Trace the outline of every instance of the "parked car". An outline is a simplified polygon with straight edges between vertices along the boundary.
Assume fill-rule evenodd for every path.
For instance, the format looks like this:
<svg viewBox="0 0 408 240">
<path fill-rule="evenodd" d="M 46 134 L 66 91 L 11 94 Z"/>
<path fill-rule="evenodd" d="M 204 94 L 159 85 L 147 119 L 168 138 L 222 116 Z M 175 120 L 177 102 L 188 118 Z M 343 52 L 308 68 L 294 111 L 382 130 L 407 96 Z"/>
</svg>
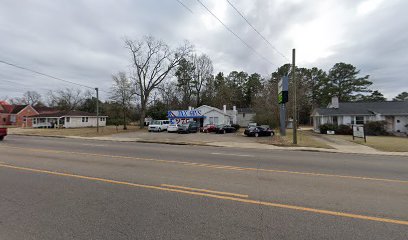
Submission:
<svg viewBox="0 0 408 240">
<path fill-rule="evenodd" d="M 207 133 L 214 132 L 215 132 L 216 126 L 217 125 L 211 124 L 207 124 L 207 125 L 201 128 L 201 132 Z"/>
<path fill-rule="evenodd" d="M 169 123 L 169 120 L 154 120 L 149 124 L 148 129 L 149 132 L 154 131 L 160 132 L 162 131 L 166 131 L 168 127 Z"/>
<path fill-rule="evenodd" d="M 273 136 L 275 134 L 273 130 L 269 128 L 267 128 L 260 126 L 256 126 L 258 127 L 251 127 L 247 128 L 244 132 L 245 135 L 251 137 L 251 136 L 255 137 L 264 136 Z"/>
<path fill-rule="evenodd" d="M 3 140 L 6 135 L 7 137 L 7 128 L 0 128 L 0 141 L 2 141 Z"/>
<path fill-rule="evenodd" d="M 181 125 L 177 124 L 169 124 L 167 128 L 167 132 L 178 132 L 178 130 Z"/>
<path fill-rule="evenodd" d="M 179 127 L 177 132 L 180 134 L 181 133 L 190 133 L 195 132 L 195 134 L 198 130 L 198 124 L 195 122 L 191 122 L 183 124 Z"/>
<path fill-rule="evenodd" d="M 221 125 L 217 125 L 215 129 L 215 133 L 219 134 L 232 133 L 236 131 L 236 129 L 230 125 L 226 124 L 219 124 Z"/>
</svg>

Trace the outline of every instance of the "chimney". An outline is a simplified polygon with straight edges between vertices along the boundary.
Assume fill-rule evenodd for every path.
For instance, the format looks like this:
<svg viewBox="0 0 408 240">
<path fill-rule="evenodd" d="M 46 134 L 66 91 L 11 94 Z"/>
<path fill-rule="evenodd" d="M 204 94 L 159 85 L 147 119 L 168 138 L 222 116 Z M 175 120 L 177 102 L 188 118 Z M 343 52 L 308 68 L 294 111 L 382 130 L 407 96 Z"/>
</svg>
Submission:
<svg viewBox="0 0 408 240">
<path fill-rule="evenodd" d="M 223 111 L 225 115 L 226 113 L 226 105 L 223 105 Z"/>
<path fill-rule="evenodd" d="M 233 106 L 233 110 L 235 113 L 236 109 L 236 106 Z"/>
<path fill-rule="evenodd" d="M 338 109 L 339 107 L 339 100 L 337 96 L 333 96 L 331 100 L 331 104 L 330 108 Z"/>
</svg>

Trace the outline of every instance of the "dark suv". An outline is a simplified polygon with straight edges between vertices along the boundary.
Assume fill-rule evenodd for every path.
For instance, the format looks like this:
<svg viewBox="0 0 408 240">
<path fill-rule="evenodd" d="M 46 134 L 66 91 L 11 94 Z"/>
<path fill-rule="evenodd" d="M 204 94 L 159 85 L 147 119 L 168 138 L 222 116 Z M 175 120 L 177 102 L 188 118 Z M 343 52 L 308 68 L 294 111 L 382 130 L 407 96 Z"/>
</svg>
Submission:
<svg viewBox="0 0 408 240">
<path fill-rule="evenodd" d="M 194 133 L 198 132 L 198 124 L 195 122 L 191 122 L 183 124 L 178 128 L 178 132 L 179 134 L 182 133 L 190 133 L 194 132 Z"/>
</svg>

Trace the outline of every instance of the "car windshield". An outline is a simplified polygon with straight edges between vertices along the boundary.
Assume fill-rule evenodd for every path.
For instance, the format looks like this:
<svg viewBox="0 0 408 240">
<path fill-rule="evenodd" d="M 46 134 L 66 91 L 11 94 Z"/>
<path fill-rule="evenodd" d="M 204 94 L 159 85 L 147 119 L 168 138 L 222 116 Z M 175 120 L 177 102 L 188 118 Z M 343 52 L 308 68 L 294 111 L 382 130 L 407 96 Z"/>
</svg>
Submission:
<svg viewBox="0 0 408 240">
<path fill-rule="evenodd" d="M 152 125 L 161 125 L 161 121 L 157 120 L 154 120 L 152 123 Z"/>
<path fill-rule="evenodd" d="M 217 128 L 221 128 L 225 126 L 224 124 L 219 124 L 221 125 L 217 125 Z"/>
<path fill-rule="evenodd" d="M 189 123 L 186 123 L 182 124 L 182 126 L 187 127 L 191 124 Z"/>
</svg>

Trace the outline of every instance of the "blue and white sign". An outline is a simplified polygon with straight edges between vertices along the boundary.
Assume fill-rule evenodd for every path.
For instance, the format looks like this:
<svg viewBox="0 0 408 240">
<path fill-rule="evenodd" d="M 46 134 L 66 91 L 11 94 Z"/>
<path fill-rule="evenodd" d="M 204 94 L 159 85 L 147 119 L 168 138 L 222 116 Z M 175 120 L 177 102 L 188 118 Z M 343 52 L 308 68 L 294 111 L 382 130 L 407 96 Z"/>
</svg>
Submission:
<svg viewBox="0 0 408 240">
<path fill-rule="evenodd" d="M 168 117 L 169 119 L 180 118 L 205 118 L 205 116 L 203 116 L 201 110 L 193 109 L 195 110 L 176 110 L 168 111 Z"/>
</svg>

